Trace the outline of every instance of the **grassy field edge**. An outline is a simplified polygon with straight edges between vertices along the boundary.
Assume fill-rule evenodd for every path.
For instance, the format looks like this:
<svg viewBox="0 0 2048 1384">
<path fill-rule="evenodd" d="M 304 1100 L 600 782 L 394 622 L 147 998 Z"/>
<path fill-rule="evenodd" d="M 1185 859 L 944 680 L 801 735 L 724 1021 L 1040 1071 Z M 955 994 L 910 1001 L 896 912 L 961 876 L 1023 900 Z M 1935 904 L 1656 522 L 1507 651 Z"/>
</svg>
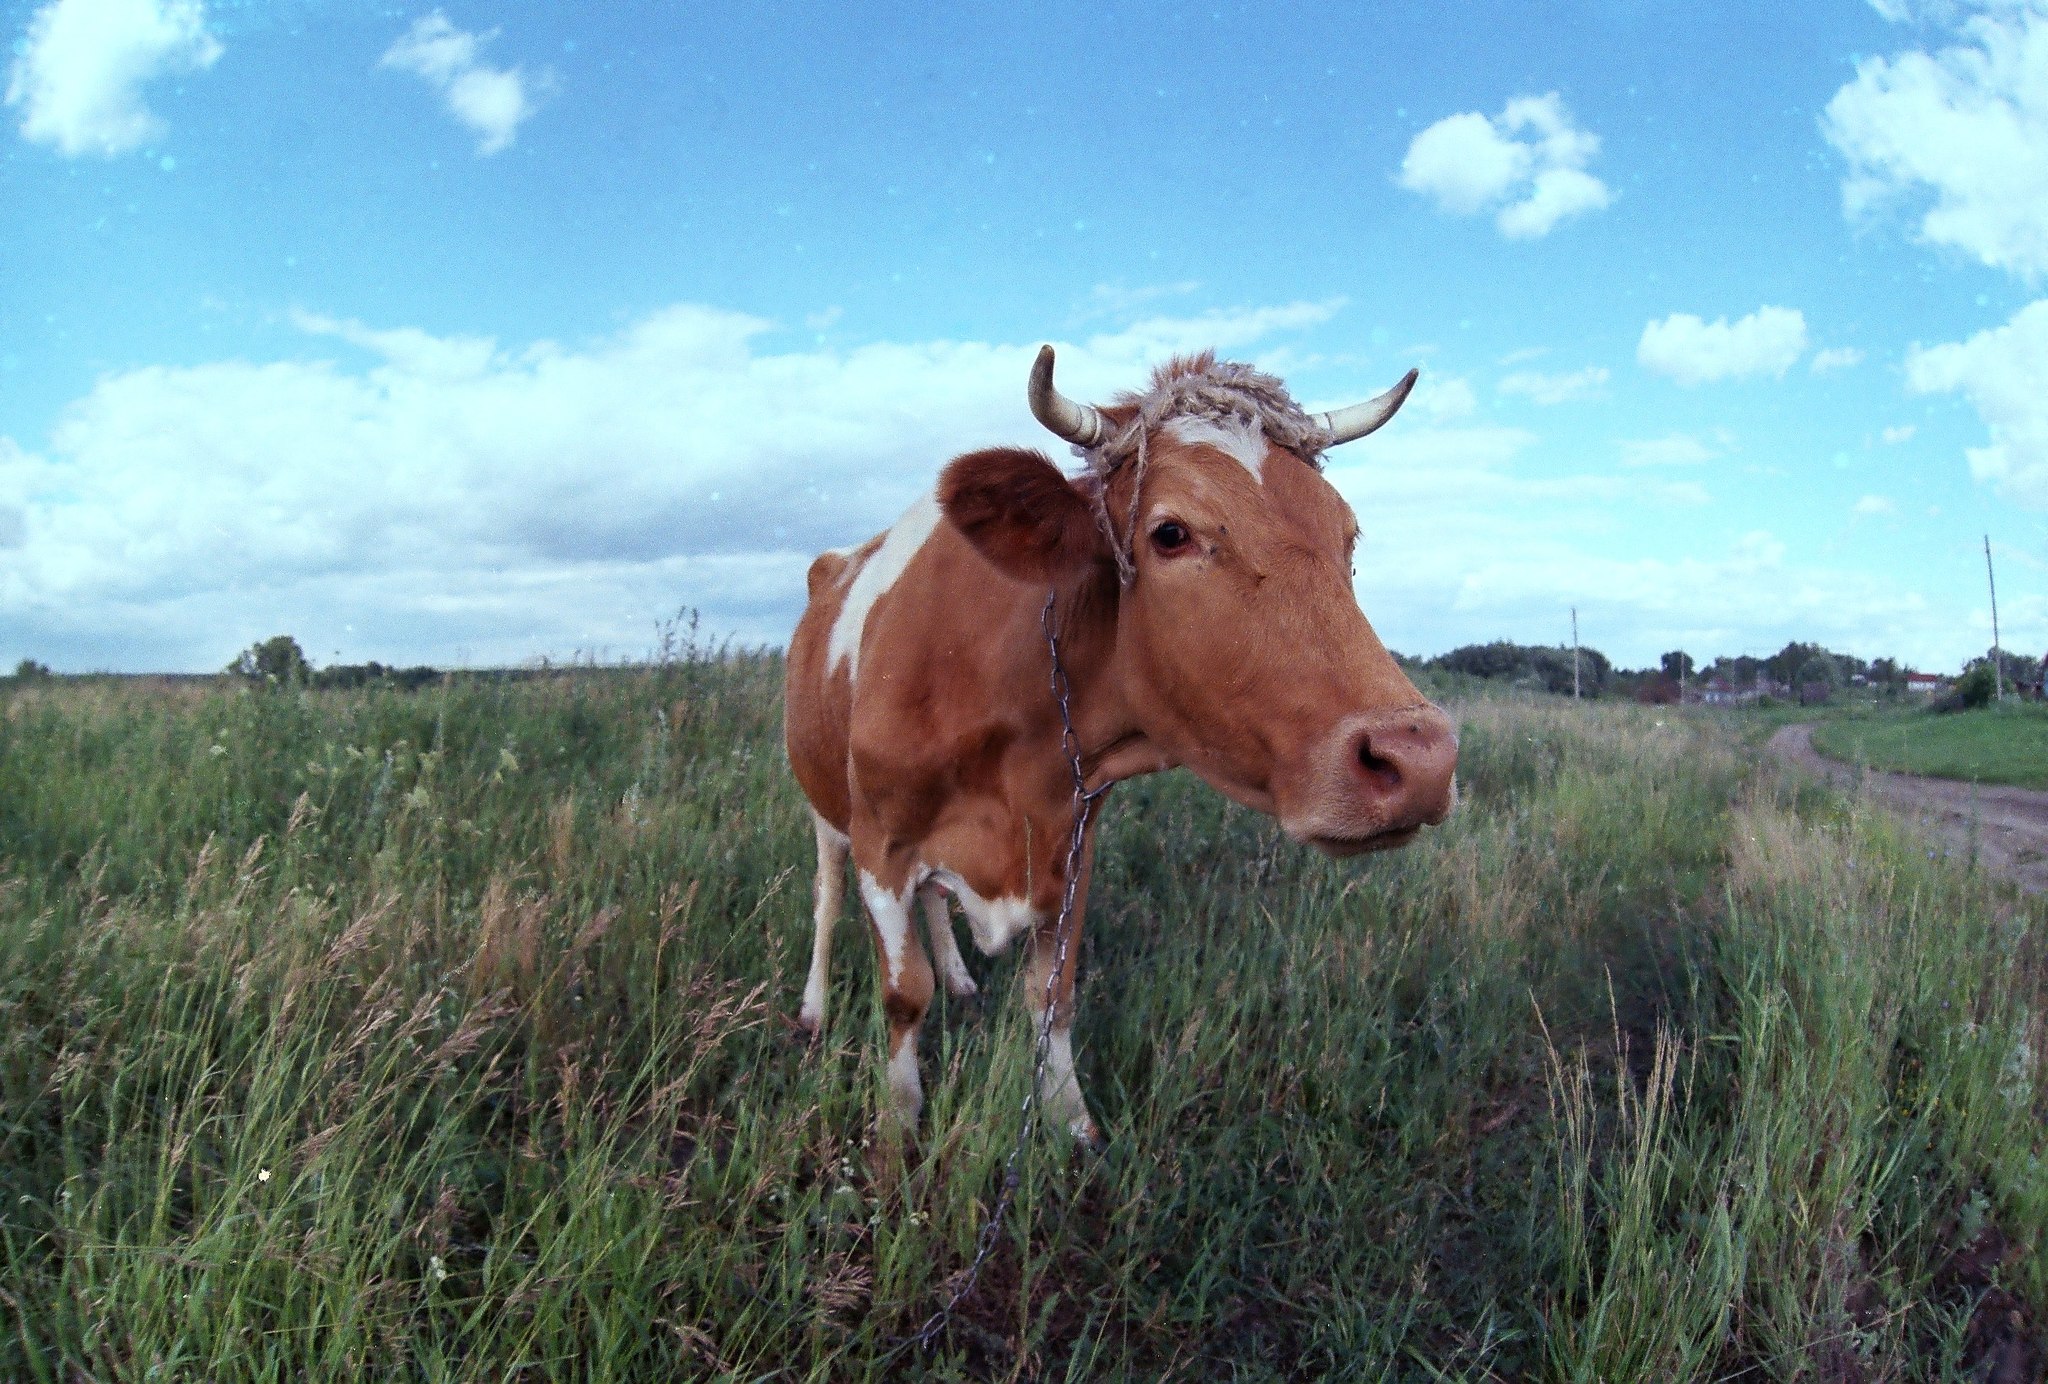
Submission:
<svg viewBox="0 0 2048 1384">
<path fill-rule="evenodd" d="M 2048 704 L 2014 703 L 2002 706 L 1937 715 L 1920 708 L 1830 715 L 1816 721 L 1813 746 L 1825 756 L 1854 766 L 1971 782 L 2048 790 Z"/>
<path fill-rule="evenodd" d="M 2048 1242 L 2044 970 L 2038 905 L 1935 859 L 1890 818 L 1761 764 L 1731 724 L 1664 710 L 1507 698 L 1461 705 L 1465 810 L 1412 849 L 1360 865 L 1325 862 L 1180 774 L 1129 784 L 1112 798 L 1101 844 L 1077 1040 L 1085 1085 L 1111 1142 L 1101 1159 L 1040 1139 L 991 1267 L 933 1356 L 906 1358 L 899 1343 L 968 1261 L 1014 1129 L 1030 1051 L 1009 958 L 972 958 L 984 1004 L 941 1006 L 924 1051 L 932 1104 L 900 1162 L 875 1144 L 879 1035 L 871 959 L 848 918 L 828 1041 L 806 1052 L 788 1025 L 807 954 L 807 822 L 778 750 L 777 660 L 739 657 L 495 685 L 274 695 L 103 687 L 15 695 L 0 714 L 0 1023 L 0 1342 L 8 1378 L 790 1378 L 1723 1378 L 1983 1378 L 2039 1360 Z"/>
</svg>

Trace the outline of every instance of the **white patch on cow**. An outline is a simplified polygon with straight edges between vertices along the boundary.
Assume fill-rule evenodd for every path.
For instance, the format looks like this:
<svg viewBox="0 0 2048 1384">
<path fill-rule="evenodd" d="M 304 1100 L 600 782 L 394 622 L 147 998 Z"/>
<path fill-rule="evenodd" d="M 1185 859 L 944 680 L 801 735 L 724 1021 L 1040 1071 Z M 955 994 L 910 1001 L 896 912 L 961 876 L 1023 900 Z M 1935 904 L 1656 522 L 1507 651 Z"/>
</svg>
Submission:
<svg viewBox="0 0 2048 1384">
<path fill-rule="evenodd" d="M 967 917 L 976 946 L 986 956 L 1000 955 L 1016 937 L 1034 928 L 1043 915 L 1025 899 L 1004 897 L 984 899 L 951 870 L 940 869 L 933 872 L 932 878 L 956 895 Z"/>
<path fill-rule="evenodd" d="M 822 845 L 828 845 L 839 850 L 846 850 L 850 845 L 850 837 L 834 826 L 813 808 L 811 812 L 814 822 L 814 833 Z"/>
<path fill-rule="evenodd" d="M 891 1113 L 899 1126 L 905 1129 L 914 1128 L 920 1115 L 923 1101 L 917 1054 L 917 1029 L 913 1028 L 904 1033 L 896 1050 L 891 1055 L 887 1064 L 887 1079 L 889 1088 Z"/>
<path fill-rule="evenodd" d="M 1051 1118 L 1063 1120 L 1073 1137 L 1085 1141 L 1092 1141 L 1095 1131 L 1076 1077 L 1069 1027 L 1054 1026 L 1048 1037 L 1046 1063 L 1039 1094 L 1041 1102 Z"/>
<path fill-rule="evenodd" d="M 911 922 L 909 908 L 912 890 L 907 888 L 901 896 L 888 892 L 864 869 L 859 875 L 861 894 L 876 927 L 883 950 L 887 983 L 892 989 L 897 985 L 909 943 Z"/>
<path fill-rule="evenodd" d="M 829 965 L 832 937 L 843 903 L 844 871 L 849 838 L 812 810 L 818 862 L 814 891 L 814 945 L 799 1015 L 800 1023 L 814 1033 L 822 1033 L 825 1018 L 829 983 Z"/>
<path fill-rule="evenodd" d="M 1257 481 L 1262 481 L 1262 468 L 1267 446 L 1260 424 L 1255 420 L 1235 426 L 1226 426 L 1209 419 L 1182 416 L 1169 419 L 1164 429 L 1178 440 L 1189 445 L 1208 445 L 1239 461 Z"/>
<path fill-rule="evenodd" d="M 867 620 L 876 601 L 892 587 L 935 529 L 941 516 L 935 495 L 927 494 L 914 503 L 888 532 L 877 550 L 862 564 L 849 585 L 828 641 L 827 662 L 828 670 L 845 661 L 850 679 L 857 674 L 860 648 Z"/>
</svg>

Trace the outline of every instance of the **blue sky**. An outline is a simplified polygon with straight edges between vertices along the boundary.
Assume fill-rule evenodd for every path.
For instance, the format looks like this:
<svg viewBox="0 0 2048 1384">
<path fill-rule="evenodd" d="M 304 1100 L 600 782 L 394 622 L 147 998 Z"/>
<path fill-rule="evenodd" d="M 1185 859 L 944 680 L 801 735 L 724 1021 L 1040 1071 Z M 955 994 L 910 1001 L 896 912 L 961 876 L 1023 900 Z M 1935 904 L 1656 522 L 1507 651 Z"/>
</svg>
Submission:
<svg viewBox="0 0 2048 1384">
<path fill-rule="evenodd" d="M 1394 425 L 1331 456 L 1365 530 L 1360 599 L 1391 646 L 1423 654 L 1486 638 L 1558 642 L 1576 605 L 1583 638 L 1621 662 L 1772 650 L 1794 637 L 1946 671 L 1992 642 L 1980 544 L 1992 536 L 2005 646 L 2039 653 L 2048 633 L 2048 3 L 1932 4 L 1462 6 L 1424 19 L 1248 6 L 743 7 L 712 19 L 678 8 L 60 0 L 0 5 L 9 48 L 0 123 L 0 661 L 33 656 L 64 670 L 212 669 L 263 635 L 293 632 L 316 660 L 491 664 L 644 651 L 681 606 L 745 642 L 781 643 L 797 616 L 810 555 L 884 528 L 954 452 L 1005 441 L 1056 448 L 1023 408 L 1024 373 L 1039 341 L 1058 342 L 1067 392 L 1104 399 L 1174 351 L 1211 347 L 1281 372 L 1312 407 L 1354 402 L 1420 365 L 1424 383 Z"/>
</svg>

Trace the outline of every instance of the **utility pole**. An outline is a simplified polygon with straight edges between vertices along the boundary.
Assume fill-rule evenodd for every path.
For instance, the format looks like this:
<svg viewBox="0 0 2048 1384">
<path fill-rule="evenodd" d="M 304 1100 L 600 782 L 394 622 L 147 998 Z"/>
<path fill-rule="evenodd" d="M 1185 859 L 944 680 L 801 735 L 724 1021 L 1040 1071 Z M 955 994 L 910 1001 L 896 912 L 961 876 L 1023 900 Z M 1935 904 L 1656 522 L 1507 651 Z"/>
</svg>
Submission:
<svg viewBox="0 0 2048 1384">
<path fill-rule="evenodd" d="M 1574 605 L 1571 609 L 1571 620 L 1573 656 L 1574 690 L 1573 695 L 1575 700 L 1580 699 L 1580 666 L 1578 630 L 1576 618 L 1576 609 Z"/>
<path fill-rule="evenodd" d="M 2002 677 L 1995 584 L 1995 573 L 1993 569 L 1991 549 L 1987 533 L 1984 539 L 1984 545 L 1987 568 L 1987 579 L 1989 584 L 1993 630 L 1993 644 L 1991 652 L 1994 671 L 1994 683 L 1996 700 L 2003 701 Z"/>
</svg>

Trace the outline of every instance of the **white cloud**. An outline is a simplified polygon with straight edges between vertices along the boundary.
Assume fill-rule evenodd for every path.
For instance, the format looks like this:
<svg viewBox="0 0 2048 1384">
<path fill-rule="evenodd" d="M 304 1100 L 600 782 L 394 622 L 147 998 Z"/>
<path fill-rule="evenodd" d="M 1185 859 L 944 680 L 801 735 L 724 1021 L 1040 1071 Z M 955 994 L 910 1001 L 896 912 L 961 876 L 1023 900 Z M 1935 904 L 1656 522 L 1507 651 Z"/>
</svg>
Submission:
<svg viewBox="0 0 2048 1384">
<path fill-rule="evenodd" d="M 1503 208 L 1496 217 L 1497 229 L 1510 238 L 1541 238 L 1563 220 L 1586 211 L 1603 209 L 1612 201 L 1612 192 L 1597 178 L 1576 168 L 1548 168 L 1536 174 L 1528 196 Z"/>
<path fill-rule="evenodd" d="M 166 125 L 142 101 L 142 87 L 161 74 L 205 70 L 221 57 L 223 46 L 207 31 L 204 5 L 198 0 L 54 0 L 33 14 L 9 71 L 5 102 L 24 111 L 20 134 L 29 141 L 51 145 L 66 157 L 92 153 L 111 157 L 164 137 Z"/>
<path fill-rule="evenodd" d="M 2022 505 L 2048 509 L 2048 298 L 2028 304 L 2003 326 L 1979 332 L 1966 341 L 1910 349 L 1906 361 L 1907 387 L 1914 393 L 1959 392 L 1969 399 L 1990 433 L 1989 445 L 1966 449 L 1971 474 Z"/>
<path fill-rule="evenodd" d="M 1114 333 L 1092 338 L 1091 345 L 1109 355 L 1121 358 L 1149 360 L 1207 349 L 1227 351 L 1262 340 L 1276 332 L 1298 330 L 1327 321 L 1344 307 L 1346 299 L 1339 297 L 1317 302 L 1303 302 L 1271 307 L 1212 310 L 1192 316 L 1147 318 Z"/>
<path fill-rule="evenodd" d="M 1622 464 L 1631 467 L 1697 465 L 1713 459 L 1720 454 L 1692 436 L 1684 434 L 1672 434 L 1661 438 L 1620 441 Z"/>
<path fill-rule="evenodd" d="M 1478 489 L 1497 495 L 1513 480 L 1501 472 L 1538 442 L 1536 435 L 1524 429 L 1480 424 L 1441 426 L 1429 424 L 1424 415 L 1425 426 L 1383 431 L 1362 451 L 1332 453 L 1328 473 L 1341 490 L 1345 488 L 1344 477 L 1356 470 L 1371 474 L 1383 486 L 1405 495 L 1436 493 L 1447 476 L 1461 476 Z M 1528 482 L 1532 487 L 1551 483 Z"/>
<path fill-rule="evenodd" d="M 1866 355 L 1861 349 L 1850 347 L 1837 347 L 1818 350 L 1809 362 L 1810 373 L 1821 374 L 1849 368 L 1861 363 Z"/>
<path fill-rule="evenodd" d="M 1709 324 L 1693 314 L 1680 313 L 1646 324 L 1638 345 L 1638 360 L 1644 367 L 1668 376 L 1685 385 L 1765 373 L 1782 376 L 1806 349 L 1807 332 L 1801 311 L 1767 305 L 1732 323 L 1721 317 Z"/>
<path fill-rule="evenodd" d="M 1866 494 L 1857 500 L 1852 509 L 1853 514 L 1859 517 L 1869 517 L 1894 514 L 1897 507 L 1889 497 L 1872 494 Z"/>
<path fill-rule="evenodd" d="M 1551 374 L 1532 371 L 1516 371 L 1502 378 L 1497 385 L 1499 393 L 1524 396 L 1541 405 L 1553 405 L 1601 395 L 1611 373 L 1604 367 L 1590 366 L 1569 373 Z"/>
<path fill-rule="evenodd" d="M 810 346 L 811 332 L 709 307 L 678 305 L 594 341 L 510 343 L 300 313 L 301 358 L 138 369 L 104 376 L 33 452 L 0 436 L 0 601 L 11 657 L 36 656 L 61 667 L 214 668 L 258 637 L 291 632 L 317 661 L 515 663 L 542 653 L 643 654 L 660 619 L 694 605 L 711 629 L 755 643 L 784 641 L 800 607 L 812 555 L 881 529 L 962 449 L 1009 442 L 1065 453 L 1028 415 L 1023 386 L 1038 342 L 883 342 L 844 351 Z M 1539 638 L 1578 604 L 1592 644 L 1633 663 L 1676 645 L 1713 653 L 1796 637 L 1927 660 L 1960 658 L 1949 613 L 1914 604 L 1902 575 L 1841 573 L 1765 540 L 1715 543 L 1707 490 L 1680 471 L 1573 474 L 1532 431 L 1482 422 L 1469 381 L 1431 373 L 1393 426 L 1331 456 L 1330 479 L 1355 505 L 1367 534 L 1359 583 L 1369 617 L 1398 648 L 1428 651 L 1499 636 Z M 1326 303 L 1171 318 L 1059 345 L 1060 385 L 1076 398 L 1099 400 L 1137 384 L 1165 352 L 1225 339 L 1270 368 L 1291 327 L 1327 318 Z M 1351 402 L 1391 383 L 1392 366 L 1311 407 Z M 1731 447 L 1707 433 L 1694 449 Z"/>
<path fill-rule="evenodd" d="M 1434 198 L 1441 209 L 1457 214 L 1475 214 L 1505 196 L 1511 188 L 1526 180 L 1530 154 L 1526 146 L 1502 136 L 1487 117 L 1475 111 L 1445 117 L 1415 136 L 1404 158 L 1400 176 L 1401 186 Z"/>
<path fill-rule="evenodd" d="M 1719 529 L 1747 507 L 1739 494 L 1723 513 L 1706 486 L 1666 469 L 1601 475 L 1558 473 L 1559 448 L 1528 431 L 1475 425 L 1417 426 L 1405 413 L 1394 425 L 1356 448 L 1333 452 L 1328 478 L 1354 506 L 1364 531 L 1358 559 L 1360 601 L 1384 641 L 1398 650 L 1427 653 L 1503 637 L 1527 642 L 1568 638 L 1571 607 L 1577 607 L 1582 638 L 1626 666 L 1642 666 L 1674 646 L 1700 654 L 1769 652 L 1796 638 L 1873 656 L 1888 653 L 1931 666 L 1952 666 L 1988 641 L 1957 619 L 1953 602 L 1924 593 L 1925 573 L 1888 562 L 1862 565 L 1856 553 L 1830 554 L 1795 530 Z M 1644 464 L 1693 462 L 1732 450 L 1735 438 L 1712 433 L 1655 438 L 1641 444 Z"/>
<path fill-rule="evenodd" d="M 1887 445 L 1897 445 L 1910 440 L 1918 430 L 1915 425 L 1907 424 L 1905 425 L 1887 426 L 1880 432 L 1880 440 Z"/>
<path fill-rule="evenodd" d="M 1539 97 L 1520 97 L 1510 101 L 1499 116 L 1490 118 L 1474 111 L 1452 115 L 1426 128 L 1414 138 L 1403 160 L 1398 182 L 1404 187 L 1430 197 L 1445 211 L 1466 216 L 1497 207 L 1496 228 L 1510 238 L 1539 238 L 1570 216 L 1606 207 L 1613 200 L 1612 190 L 1584 169 L 1599 150 L 1599 137 L 1575 126 L 1556 92 Z"/>
<path fill-rule="evenodd" d="M 1403 414 L 1411 413 L 1432 423 L 1448 422 L 1469 417 L 1477 411 L 1477 397 L 1468 380 L 1461 377 L 1441 377 L 1425 374 L 1418 381 L 1416 388 L 1403 408 Z"/>
<path fill-rule="evenodd" d="M 1838 90 L 1820 120 L 1824 135 L 1850 162 L 1842 190 L 1845 214 L 1858 218 L 1894 201 L 1924 204 L 1917 231 L 1925 242 L 1957 248 L 1989 265 L 2030 277 L 2048 271 L 2048 8 L 2033 0 L 1994 5 L 1960 23 L 1962 42 L 1934 53 L 1917 50 L 1859 61 L 1855 79 Z M 1879 11 L 1894 20 L 1909 17 L 1910 7 L 1887 3 Z M 1941 19 L 1953 18 L 1954 7 L 1942 6 Z"/>
<path fill-rule="evenodd" d="M 0 605 L 28 653 L 66 667 L 213 668 L 257 637 L 291 631 L 316 660 L 515 662 L 540 653 L 645 652 L 656 620 L 695 604 L 713 627 L 762 643 L 785 639 L 801 603 L 811 557 L 884 528 L 958 451 L 1007 441 L 1065 452 L 1029 415 L 1024 386 L 1038 343 L 880 343 L 849 351 L 768 348 L 769 322 L 687 304 L 668 308 L 596 342 L 512 345 L 297 313 L 308 358 L 137 369 L 107 376 L 66 410 L 39 454 L 0 436 Z M 1327 303 L 1163 319 L 1059 347 L 1060 386 L 1079 399 L 1107 399 L 1173 350 L 1231 341 L 1240 357 L 1262 336 L 1327 317 Z M 1354 402 L 1392 380 L 1360 380 Z"/>
<path fill-rule="evenodd" d="M 410 31 L 394 43 L 381 58 L 378 66 L 414 73 L 442 92 L 451 113 L 480 137 L 476 152 L 481 156 L 496 154 L 513 143 L 518 126 L 535 112 L 536 106 L 521 68 L 497 69 L 478 62 L 478 47 L 498 34 L 496 29 L 478 36 L 455 28 L 440 10 L 416 21 Z"/>
<path fill-rule="evenodd" d="M 1818 640 L 1832 647 L 1949 663 L 1962 657 L 1975 635 L 1958 638 L 1951 609 L 1937 609 L 1900 574 L 1840 568 L 1768 531 L 1753 531 L 1718 543 L 1706 537 L 1695 509 L 1712 501 L 1701 484 L 1649 476 L 1547 476 L 1532 434 L 1480 428 L 1390 428 L 1354 457 L 1334 455 L 1329 477 L 1356 509 L 1366 535 L 1358 554 L 1360 596 L 1367 614 L 1390 647 L 1423 653 L 1503 637 L 1526 641 L 1567 638 L 1570 608 L 1576 606 L 1585 642 L 1627 666 L 1651 662 L 1660 650 L 1681 646 L 1703 655 L 1775 649 L 1790 639 Z M 1645 528 L 1667 535 L 1664 542 L 1641 543 Z"/>
</svg>

